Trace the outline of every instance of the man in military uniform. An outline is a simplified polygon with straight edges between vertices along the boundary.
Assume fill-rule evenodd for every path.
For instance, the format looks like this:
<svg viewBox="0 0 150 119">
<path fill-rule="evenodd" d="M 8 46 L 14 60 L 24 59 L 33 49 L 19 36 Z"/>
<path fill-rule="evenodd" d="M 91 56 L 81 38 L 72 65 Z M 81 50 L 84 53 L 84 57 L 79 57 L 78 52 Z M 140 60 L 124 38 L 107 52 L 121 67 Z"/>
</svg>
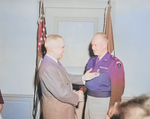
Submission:
<svg viewBox="0 0 150 119">
<path fill-rule="evenodd" d="M 91 42 L 93 52 L 95 56 L 89 59 L 88 64 L 87 62 L 86 70 L 89 70 L 90 68 L 94 69 L 92 71 L 96 72 L 95 71 L 100 73 L 100 75 L 92 80 L 86 81 L 87 93 L 87 99 L 85 113 L 85 119 L 103 119 L 107 116 L 106 115 L 110 117 L 113 115 L 113 109 L 115 104 L 116 106 L 116 103 L 120 103 L 122 94 L 123 94 L 124 90 L 124 70 L 122 62 L 117 58 L 113 56 L 108 52 L 107 48 L 108 40 L 106 35 L 102 33 L 96 33 Z"/>
</svg>

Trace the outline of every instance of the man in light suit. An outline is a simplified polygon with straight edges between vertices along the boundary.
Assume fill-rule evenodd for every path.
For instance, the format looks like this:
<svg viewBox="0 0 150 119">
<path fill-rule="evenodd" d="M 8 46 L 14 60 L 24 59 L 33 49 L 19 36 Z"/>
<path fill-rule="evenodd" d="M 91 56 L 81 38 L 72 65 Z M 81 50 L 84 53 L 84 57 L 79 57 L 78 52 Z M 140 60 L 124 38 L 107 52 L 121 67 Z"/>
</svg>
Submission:
<svg viewBox="0 0 150 119">
<path fill-rule="evenodd" d="M 91 70 L 87 71 L 83 76 L 79 75 L 72 75 L 68 74 L 62 65 L 59 61 L 59 60 L 63 55 L 65 45 L 62 37 L 58 35 L 50 35 L 46 38 L 45 43 L 45 45 L 47 52 L 43 60 L 39 69 L 39 76 L 42 92 L 42 107 L 43 115 L 44 119 L 75 119 L 75 110 L 74 106 L 78 105 L 79 102 L 82 97 L 81 96 L 82 92 L 81 91 L 75 92 L 72 89 L 72 83 L 80 84 L 84 84 L 84 81 L 92 79 L 94 77 L 99 76 L 99 73 L 90 73 Z"/>
</svg>

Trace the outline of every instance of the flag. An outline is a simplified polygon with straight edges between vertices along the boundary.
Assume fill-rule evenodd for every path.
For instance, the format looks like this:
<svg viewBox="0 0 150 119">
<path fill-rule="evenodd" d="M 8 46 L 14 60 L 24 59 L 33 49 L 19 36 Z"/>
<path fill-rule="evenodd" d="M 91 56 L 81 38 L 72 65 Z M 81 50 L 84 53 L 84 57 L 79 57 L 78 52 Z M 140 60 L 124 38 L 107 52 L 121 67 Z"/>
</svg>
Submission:
<svg viewBox="0 0 150 119">
<path fill-rule="evenodd" d="M 46 33 L 45 20 L 44 8 L 43 1 L 40 1 L 40 15 L 38 21 L 38 27 L 37 42 L 37 57 L 38 55 L 37 60 L 37 64 L 36 64 L 39 68 L 40 62 L 42 58 L 45 53 L 46 52 L 42 50 L 46 50 L 44 48 L 44 42 L 46 37 Z"/>
<path fill-rule="evenodd" d="M 106 19 L 105 24 L 105 33 L 108 39 L 108 47 L 107 48 L 109 53 L 112 53 L 114 50 L 114 46 L 113 35 L 113 31 L 111 17 L 111 6 L 110 3 L 107 9 Z"/>
<path fill-rule="evenodd" d="M 36 65 L 35 71 L 34 86 L 34 93 L 33 106 L 33 110 L 32 115 L 33 113 L 33 119 L 40 119 L 41 113 L 40 99 L 42 94 L 41 91 L 40 82 L 39 84 L 38 70 L 41 63 L 42 59 L 46 52 L 46 50 L 44 46 L 44 42 L 46 37 L 46 32 L 45 21 L 44 6 L 43 0 L 42 0 L 38 3 L 40 3 L 39 6 L 39 16 L 38 23 L 37 38 L 37 50 Z"/>
</svg>

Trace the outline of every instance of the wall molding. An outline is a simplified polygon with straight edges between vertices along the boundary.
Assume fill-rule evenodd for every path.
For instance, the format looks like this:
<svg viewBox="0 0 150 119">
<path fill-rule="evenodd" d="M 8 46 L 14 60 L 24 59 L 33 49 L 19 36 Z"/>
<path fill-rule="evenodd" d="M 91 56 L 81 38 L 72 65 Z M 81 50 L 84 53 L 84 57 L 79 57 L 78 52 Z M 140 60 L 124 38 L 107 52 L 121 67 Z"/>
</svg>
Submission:
<svg viewBox="0 0 150 119">
<path fill-rule="evenodd" d="M 4 119 L 31 119 L 34 117 L 32 117 L 33 101 L 33 95 L 29 95 L 15 94 L 3 94 L 4 103 L 4 107 L 1 113 L 3 118 Z"/>
<path fill-rule="evenodd" d="M 57 33 L 58 33 L 58 23 L 61 22 L 94 22 L 94 28 L 95 28 L 93 32 L 95 33 L 98 29 L 97 25 L 98 27 L 98 17 L 81 17 L 83 18 L 79 17 L 55 17 L 54 19 L 54 23 L 56 27 L 55 26 L 54 32 Z"/>
<path fill-rule="evenodd" d="M 98 0 L 100 1 L 94 0 L 90 0 L 92 1 L 88 0 L 89 1 L 85 0 L 81 1 L 82 0 L 74 0 L 76 1 L 70 0 L 69 1 L 65 0 L 60 1 L 54 0 L 45 0 L 44 6 L 47 7 L 55 7 L 53 6 L 58 7 L 62 7 L 77 8 L 93 8 L 91 9 L 96 8 L 105 8 L 108 4 L 106 0 Z"/>
<path fill-rule="evenodd" d="M 34 96 L 35 95 L 25 94 L 2 94 L 4 98 L 5 97 L 18 98 L 33 98 Z"/>
</svg>

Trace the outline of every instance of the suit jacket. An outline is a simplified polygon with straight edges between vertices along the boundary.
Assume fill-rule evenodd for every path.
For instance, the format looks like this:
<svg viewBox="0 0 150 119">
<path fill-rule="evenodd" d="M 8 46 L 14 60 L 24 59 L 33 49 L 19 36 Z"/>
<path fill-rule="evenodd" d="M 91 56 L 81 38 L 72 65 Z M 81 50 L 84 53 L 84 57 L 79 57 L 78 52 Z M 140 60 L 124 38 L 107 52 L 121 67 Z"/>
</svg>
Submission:
<svg viewBox="0 0 150 119">
<path fill-rule="evenodd" d="M 77 94 L 73 92 L 72 87 L 72 83 L 83 84 L 82 79 L 82 77 L 78 75 L 68 75 L 68 74 L 64 68 L 59 62 L 57 63 L 52 59 L 48 56 L 46 54 L 43 60 L 39 69 L 39 76 L 41 85 L 42 93 L 42 105 L 43 115 L 44 119 L 75 119 L 75 111 L 74 106 L 76 106 L 78 104 L 79 98 Z M 73 80 L 70 80 L 71 79 Z"/>
</svg>

